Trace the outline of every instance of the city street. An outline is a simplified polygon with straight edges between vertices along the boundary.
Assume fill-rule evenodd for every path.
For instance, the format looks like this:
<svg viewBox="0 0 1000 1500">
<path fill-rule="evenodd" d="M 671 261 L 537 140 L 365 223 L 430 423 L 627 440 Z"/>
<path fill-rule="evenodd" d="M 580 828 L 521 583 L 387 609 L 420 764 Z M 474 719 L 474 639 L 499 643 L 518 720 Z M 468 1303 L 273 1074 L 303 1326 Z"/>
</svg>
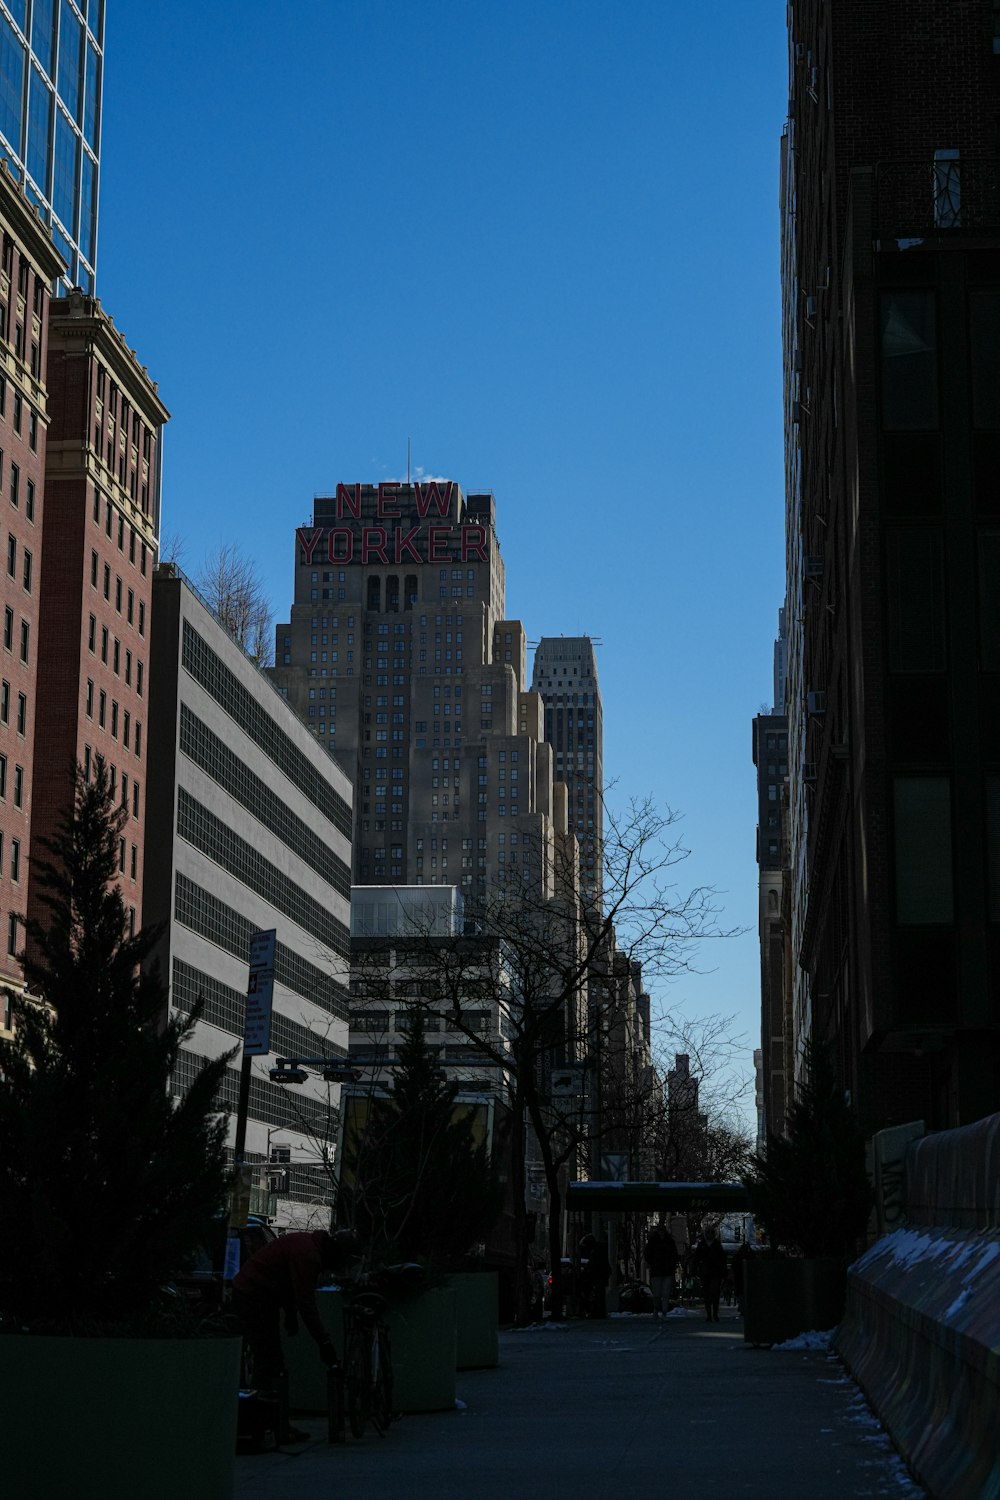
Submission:
<svg viewBox="0 0 1000 1500">
<path fill-rule="evenodd" d="M 501 1334 L 501 1367 L 458 1375 L 459 1411 L 402 1418 L 383 1441 L 374 1431 L 342 1448 L 327 1446 L 321 1421 L 299 1420 L 316 1438 L 301 1449 L 237 1459 L 237 1500 L 281 1500 L 298 1495 L 370 1493 L 440 1500 L 545 1500 L 630 1493 L 679 1497 L 751 1496 L 751 1500 L 841 1500 L 889 1495 L 914 1500 L 925 1493 L 912 1483 L 839 1360 L 820 1349 L 754 1350 L 744 1343 L 740 1318 L 724 1307 L 720 1325 L 707 1325 L 699 1313 L 676 1314 L 656 1326 L 649 1317 L 615 1317 L 599 1323 L 576 1322 Z"/>
</svg>

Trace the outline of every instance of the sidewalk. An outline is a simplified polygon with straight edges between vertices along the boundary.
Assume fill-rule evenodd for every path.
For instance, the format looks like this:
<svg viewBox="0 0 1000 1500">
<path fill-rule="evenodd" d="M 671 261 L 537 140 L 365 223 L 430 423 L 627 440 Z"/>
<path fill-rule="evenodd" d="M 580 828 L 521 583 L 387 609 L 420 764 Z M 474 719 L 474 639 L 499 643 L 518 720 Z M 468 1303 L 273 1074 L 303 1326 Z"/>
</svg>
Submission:
<svg viewBox="0 0 1000 1500">
<path fill-rule="evenodd" d="M 915 1500 L 925 1493 L 912 1483 L 839 1360 L 822 1350 L 754 1350 L 745 1344 L 736 1312 L 724 1308 L 719 1325 L 707 1325 L 700 1314 L 675 1315 L 655 1325 L 649 1316 L 542 1326 L 501 1335 L 500 1368 L 459 1374 L 460 1411 L 402 1418 L 383 1440 L 373 1431 L 341 1448 L 326 1445 L 321 1421 L 301 1421 L 317 1438 L 298 1451 L 237 1458 L 236 1500 L 283 1500 L 308 1495 L 380 1493 L 390 1500 L 576 1500 L 583 1496 L 643 1495 L 670 1500 L 730 1500 L 846 1500 L 880 1495 Z"/>
</svg>

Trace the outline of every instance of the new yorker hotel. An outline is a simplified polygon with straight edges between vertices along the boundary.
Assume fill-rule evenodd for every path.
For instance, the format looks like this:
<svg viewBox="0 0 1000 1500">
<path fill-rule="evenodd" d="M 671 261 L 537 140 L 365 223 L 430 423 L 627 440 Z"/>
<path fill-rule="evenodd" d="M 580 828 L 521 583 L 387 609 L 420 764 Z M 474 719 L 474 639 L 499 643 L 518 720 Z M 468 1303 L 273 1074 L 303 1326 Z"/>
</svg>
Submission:
<svg viewBox="0 0 1000 1500">
<path fill-rule="evenodd" d="M 298 529 L 295 597 L 289 623 L 277 626 L 274 678 L 279 687 L 355 783 L 355 883 L 460 884 L 473 897 L 502 872 L 547 878 L 533 863 L 552 836 L 565 832 L 565 787 L 554 785 L 552 748 L 544 744 L 541 698 L 526 689 L 526 639 L 522 624 L 504 619 L 504 570 L 495 529 L 495 503 L 491 493 L 463 496 L 457 484 L 442 480 L 425 483 L 339 484 L 333 497 L 316 499 L 312 523 Z"/>
</svg>

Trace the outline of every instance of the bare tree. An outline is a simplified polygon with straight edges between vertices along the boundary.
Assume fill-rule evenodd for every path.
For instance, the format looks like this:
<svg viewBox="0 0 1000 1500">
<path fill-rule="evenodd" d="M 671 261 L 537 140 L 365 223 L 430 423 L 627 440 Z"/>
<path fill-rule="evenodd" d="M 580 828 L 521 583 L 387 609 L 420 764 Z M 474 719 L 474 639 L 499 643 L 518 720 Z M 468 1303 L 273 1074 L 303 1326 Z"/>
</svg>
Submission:
<svg viewBox="0 0 1000 1500">
<path fill-rule="evenodd" d="M 223 544 L 207 557 L 197 577 L 198 588 L 233 639 L 260 666 L 272 665 L 274 648 L 273 629 L 274 611 L 255 563 L 234 544 Z"/>
<path fill-rule="evenodd" d="M 727 935 L 718 927 L 713 892 L 705 886 L 684 894 L 672 883 L 671 872 L 688 854 L 672 832 L 676 817 L 645 801 L 634 801 L 619 815 L 607 814 L 604 847 L 603 907 L 599 910 L 581 890 L 576 839 L 559 837 L 536 848 L 534 862 L 510 868 L 494 888 L 478 897 L 471 911 L 473 930 L 458 942 L 415 930 L 402 941 L 374 945 L 367 964 L 356 965 L 352 982 L 356 1012 L 368 1005 L 386 1011 L 398 993 L 442 1018 L 504 1082 L 511 1111 L 510 1163 L 517 1266 L 527 1265 L 528 1227 L 525 1200 L 526 1145 L 537 1152 L 549 1196 L 549 1260 L 553 1277 L 553 1312 L 561 1310 L 561 1214 L 564 1168 L 575 1168 L 607 1138 L 595 1077 L 610 1048 L 622 1012 L 616 974 L 634 963 L 662 979 L 690 970 L 693 946 L 707 938 Z M 526 1286 L 517 1285 L 518 1320 L 527 1317 Z M 649 1077 L 635 1081 L 638 1095 L 654 1092 Z"/>
<path fill-rule="evenodd" d="M 158 561 L 165 563 L 172 563 L 182 568 L 187 551 L 187 539 L 180 533 L 174 530 L 161 532 L 159 543 Z"/>
</svg>

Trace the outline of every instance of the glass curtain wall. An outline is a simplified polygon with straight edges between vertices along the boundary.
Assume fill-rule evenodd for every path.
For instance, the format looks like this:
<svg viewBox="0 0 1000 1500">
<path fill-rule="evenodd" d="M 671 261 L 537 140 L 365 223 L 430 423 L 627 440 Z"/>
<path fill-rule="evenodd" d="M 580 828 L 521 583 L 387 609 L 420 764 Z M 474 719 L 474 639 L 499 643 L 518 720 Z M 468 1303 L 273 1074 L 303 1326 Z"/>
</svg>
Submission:
<svg viewBox="0 0 1000 1500">
<path fill-rule="evenodd" d="M 105 0 L 0 0 L 0 150 L 51 230 L 55 244 L 69 264 L 64 283 L 95 292 L 99 161 Z"/>
</svg>

